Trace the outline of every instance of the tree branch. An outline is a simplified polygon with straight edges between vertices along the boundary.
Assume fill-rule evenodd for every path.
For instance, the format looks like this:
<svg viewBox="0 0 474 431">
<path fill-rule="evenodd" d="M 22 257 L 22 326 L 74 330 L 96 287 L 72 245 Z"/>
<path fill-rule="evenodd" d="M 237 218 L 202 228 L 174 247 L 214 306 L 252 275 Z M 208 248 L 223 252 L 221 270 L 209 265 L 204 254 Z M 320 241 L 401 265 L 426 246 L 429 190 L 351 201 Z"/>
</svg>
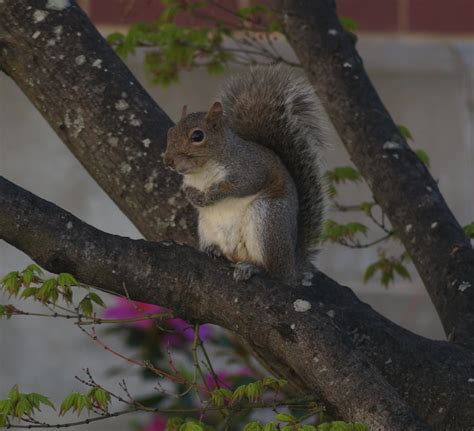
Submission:
<svg viewBox="0 0 474 431">
<path fill-rule="evenodd" d="M 273 4 L 281 18 L 286 35 L 323 103 L 352 159 L 372 190 L 375 200 L 389 217 L 415 264 L 438 312 L 449 340 L 474 345 L 474 251 L 469 240 L 446 204 L 435 181 L 425 166 L 408 145 L 379 98 L 364 69 L 362 61 L 354 47 L 354 38 L 342 29 L 338 19 L 334 0 L 273 0 Z"/>
<path fill-rule="evenodd" d="M 223 260 L 213 261 L 190 247 L 169 242 L 158 243 L 129 239 L 101 232 L 54 205 L 39 198 L 4 179 L 0 179 L 0 236 L 52 272 L 71 272 L 82 282 L 122 294 L 124 283 L 132 299 L 167 306 L 180 316 L 192 321 L 217 324 L 238 333 L 262 356 L 281 366 L 278 371 L 301 386 L 307 392 L 320 396 L 327 403 L 330 412 L 350 420 L 359 420 L 376 429 L 428 429 L 399 397 L 394 388 L 430 423 L 446 429 L 461 429 L 474 419 L 470 406 L 469 364 L 473 363 L 473 354 L 449 343 L 426 340 L 393 324 L 359 301 L 352 292 L 319 273 L 314 278 L 315 288 L 301 287 L 290 289 L 286 286 L 258 277 L 250 283 L 235 283 L 232 278 L 232 267 Z M 296 300 L 308 301 L 312 308 L 305 312 L 295 311 Z M 430 390 L 420 391 L 421 386 Z"/>
<path fill-rule="evenodd" d="M 0 3 L 0 67 L 13 79 L 89 173 L 135 225 L 146 238 L 158 240 L 173 236 L 178 241 L 194 243 L 195 211 L 180 197 L 178 176 L 165 171 L 161 157 L 166 145 L 166 132 L 174 124 L 148 94 L 95 28 L 81 9 L 72 1 L 70 6 L 60 11 L 47 9 L 45 0 L 6 0 Z"/>
</svg>

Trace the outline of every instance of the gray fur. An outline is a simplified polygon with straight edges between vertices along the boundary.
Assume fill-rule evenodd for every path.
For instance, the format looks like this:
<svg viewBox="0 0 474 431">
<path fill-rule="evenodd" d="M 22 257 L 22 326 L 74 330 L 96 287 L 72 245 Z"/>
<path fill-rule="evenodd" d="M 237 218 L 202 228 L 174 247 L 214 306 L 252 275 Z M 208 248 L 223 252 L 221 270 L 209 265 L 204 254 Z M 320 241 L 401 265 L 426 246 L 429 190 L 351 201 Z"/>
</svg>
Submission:
<svg viewBox="0 0 474 431">
<path fill-rule="evenodd" d="M 294 77 L 288 69 L 262 66 L 254 68 L 242 75 L 238 75 L 227 84 L 222 95 L 225 124 L 229 127 L 240 137 L 246 141 L 253 141 L 274 151 L 284 163 L 296 185 L 299 203 L 298 230 L 298 248 L 300 264 L 306 262 L 315 251 L 320 237 L 323 212 L 323 196 L 319 169 L 321 149 L 326 141 L 323 109 L 312 88 L 302 79 Z"/>
</svg>

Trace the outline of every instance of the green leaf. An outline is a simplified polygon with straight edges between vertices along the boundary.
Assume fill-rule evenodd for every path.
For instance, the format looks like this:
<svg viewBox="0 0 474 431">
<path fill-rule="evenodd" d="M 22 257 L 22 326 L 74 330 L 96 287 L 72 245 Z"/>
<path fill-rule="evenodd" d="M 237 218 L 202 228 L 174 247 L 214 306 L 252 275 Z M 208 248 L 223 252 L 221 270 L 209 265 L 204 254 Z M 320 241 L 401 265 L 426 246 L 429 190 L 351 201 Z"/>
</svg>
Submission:
<svg viewBox="0 0 474 431">
<path fill-rule="evenodd" d="M 394 266 L 395 271 L 404 279 L 412 280 L 411 279 L 411 277 L 408 271 L 404 265 L 400 262 L 399 263 L 395 263 Z"/>
<path fill-rule="evenodd" d="M 79 305 L 79 309 L 81 310 L 83 314 L 90 317 L 91 315 L 92 317 L 93 310 L 93 306 L 91 300 L 90 300 L 87 295 L 80 303 Z"/>
<path fill-rule="evenodd" d="M 89 299 L 95 303 L 102 307 L 104 307 L 106 306 L 104 302 L 100 296 L 93 292 L 90 292 L 88 295 Z"/>
<path fill-rule="evenodd" d="M 214 405 L 218 407 L 221 407 L 225 405 L 225 401 L 231 399 L 232 395 L 232 391 L 222 388 L 218 388 L 220 389 L 216 389 L 211 392 L 211 400 Z"/>
<path fill-rule="evenodd" d="M 22 396 L 17 402 L 14 410 L 13 415 L 19 418 L 20 418 L 26 413 L 30 414 L 33 413 L 33 408 L 32 406 L 26 397 Z"/>
<path fill-rule="evenodd" d="M 471 223 L 463 227 L 465 233 L 470 239 L 474 239 L 474 222 Z"/>
<path fill-rule="evenodd" d="M 363 281 L 364 279 L 364 283 L 366 283 L 372 278 L 379 267 L 379 263 L 377 262 L 375 262 L 367 267 L 365 271 Z"/>
<path fill-rule="evenodd" d="M 274 390 L 278 390 L 282 388 L 287 385 L 287 381 L 283 379 L 276 379 L 273 377 L 265 377 L 261 382 L 263 387 L 267 387 L 272 389 Z"/>
<path fill-rule="evenodd" d="M 234 403 L 239 401 L 242 400 L 246 393 L 246 385 L 242 385 L 238 387 L 234 390 L 234 391 L 231 398 L 231 403 Z"/>
<path fill-rule="evenodd" d="M 245 386 L 245 394 L 248 399 L 252 402 L 253 402 L 257 401 L 260 397 L 262 392 L 262 386 L 261 382 L 256 382 L 250 383 Z"/>
<path fill-rule="evenodd" d="M 181 418 L 177 417 L 173 417 L 168 419 L 166 425 L 166 430 L 164 431 L 178 431 L 180 426 L 184 423 L 184 420 Z"/>
<path fill-rule="evenodd" d="M 59 415 L 62 416 L 75 406 L 77 397 L 82 394 L 76 393 L 71 393 L 63 400 L 60 406 L 60 410 Z"/>
<path fill-rule="evenodd" d="M 352 240 L 356 234 L 361 234 L 366 235 L 368 228 L 364 224 L 355 222 L 344 224 L 340 224 L 330 219 L 326 219 L 323 224 L 323 231 L 321 235 L 321 241 L 328 241 L 337 242 L 346 239 Z"/>
<path fill-rule="evenodd" d="M 27 288 L 29 287 L 33 279 L 34 274 L 32 270 L 26 269 L 28 270 L 23 271 L 22 277 L 22 281 L 23 285 Z"/>
<path fill-rule="evenodd" d="M 243 431 L 262 431 L 262 427 L 259 421 L 253 421 L 248 423 L 244 426 Z"/>
<path fill-rule="evenodd" d="M 416 148 L 415 153 L 420 160 L 429 168 L 430 168 L 430 159 L 429 157 L 425 151 L 421 149 L 417 149 Z"/>
<path fill-rule="evenodd" d="M 340 16 L 339 19 L 340 23 L 344 30 L 348 31 L 353 32 L 357 31 L 359 29 L 359 25 L 358 23 L 355 19 L 348 17 L 344 16 Z"/>
<path fill-rule="evenodd" d="M 68 287 L 76 285 L 78 285 L 78 281 L 76 280 L 74 276 L 68 273 L 60 273 L 57 278 L 57 280 L 58 284 L 62 287 Z"/>
<path fill-rule="evenodd" d="M 282 422 L 293 423 L 297 422 L 297 419 L 293 416 L 289 414 L 285 413 L 277 413 L 279 414 L 275 415 L 275 419 Z"/>
<path fill-rule="evenodd" d="M 41 404 L 42 404 L 51 408 L 55 410 L 55 406 L 54 405 L 49 399 L 49 398 L 41 394 L 32 392 L 34 393 L 31 393 L 27 394 L 28 399 L 32 405 L 36 408 L 39 408 Z"/>
<path fill-rule="evenodd" d="M 271 423 L 268 423 L 264 426 L 263 431 L 276 431 L 278 430 L 276 424 L 273 422 L 269 422 Z"/>
<path fill-rule="evenodd" d="M 35 298 L 39 290 L 39 288 L 27 287 L 22 292 L 20 296 L 20 299 L 26 299 L 32 296 Z"/>
<path fill-rule="evenodd" d="M 113 45 L 118 43 L 122 43 L 124 41 L 125 37 L 123 34 L 116 32 L 108 35 L 106 39 L 109 44 Z"/>
<path fill-rule="evenodd" d="M 411 139 L 409 140 L 413 140 L 413 138 L 411 132 L 405 126 L 401 125 L 397 125 L 398 129 L 400 133 L 406 140 Z"/>
<path fill-rule="evenodd" d="M 18 401 L 19 399 L 19 394 L 18 385 L 15 384 L 10 390 L 8 394 L 8 400 L 14 403 Z"/>
<path fill-rule="evenodd" d="M 347 182 L 358 182 L 362 180 L 360 173 L 354 168 L 350 166 L 340 166 L 330 170 L 326 171 L 325 176 L 332 182 L 337 184 Z"/>
<path fill-rule="evenodd" d="M 179 431 L 205 431 L 205 429 L 204 424 L 194 421 L 190 421 L 185 423 L 180 426 Z"/>
<path fill-rule="evenodd" d="M 58 283 L 55 277 L 49 279 L 45 280 L 36 295 L 36 298 L 43 302 L 51 301 L 54 302 L 58 299 L 58 292 L 57 287 Z"/>
<path fill-rule="evenodd" d="M 7 274 L 2 278 L 1 283 L 5 291 L 11 296 L 17 296 L 18 293 L 20 288 L 20 284 L 19 275 L 18 271 L 14 271 Z"/>
<path fill-rule="evenodd" d="M 375 202 L 361 202 L 363 203 L 359 204 L 360 209 L 366 214 L 369 215 L 373 207 L 376 205 Z"/>
<path fill-rule="evenodd" d="M 39 275 L 43 273 L 42 269 L 35 264 L 31 264 L 27 266 L 25 270 L 29 270 Z"/>
<path fill-rule="evenodd" d="M 107 410 L 108 405 L 110 402 L 111 398 L 109 393 L 103 389 L 98 387 L 96 387 L 91 389 L 87 395 L 91 402 L 92 403 L 95 401 L 103 410 Z"/>
</svg>

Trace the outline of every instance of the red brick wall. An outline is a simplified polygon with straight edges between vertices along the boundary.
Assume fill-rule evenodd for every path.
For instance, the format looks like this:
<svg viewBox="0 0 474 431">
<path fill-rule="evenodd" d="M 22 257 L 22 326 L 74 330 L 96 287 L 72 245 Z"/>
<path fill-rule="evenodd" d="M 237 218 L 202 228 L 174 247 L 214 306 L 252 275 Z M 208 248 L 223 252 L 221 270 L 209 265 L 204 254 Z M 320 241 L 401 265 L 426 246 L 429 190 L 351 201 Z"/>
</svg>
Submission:
<svg viewBox="0 0 474 431">
<path fill-rule="evenodd" d="M 359 23 L 361 31 L 372 32 L 401 32 L 449 34 L 463 34 L 474 35 L 474 0 L 336 0 L 339 14 L 353 18 Z M 96 24 L 124 25 L 139 21 L 153 21 L 159 14 L 162 9 L 161 0 L 79 0 Z M 233 9 L 253 3 L 268 3 L 264 1 L 260 2 L 252 0 L 220 0 L 219 4 L 223 7 Z M 213 8 L 212 12 L 216 17 L 230 17 L 223 10 Z M 187 17 L 179 19 L 182 24 L 199 24 L 200 22 Z"/>
</svg>

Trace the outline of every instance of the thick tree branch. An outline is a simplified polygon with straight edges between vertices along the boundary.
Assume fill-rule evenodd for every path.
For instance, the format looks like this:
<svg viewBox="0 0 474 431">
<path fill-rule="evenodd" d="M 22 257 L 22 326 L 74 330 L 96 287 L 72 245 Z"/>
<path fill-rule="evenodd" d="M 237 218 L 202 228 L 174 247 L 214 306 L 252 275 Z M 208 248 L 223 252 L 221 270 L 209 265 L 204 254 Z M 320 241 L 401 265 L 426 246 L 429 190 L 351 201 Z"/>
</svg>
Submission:
<svg viewBox="0 0 474 431">
<path fill-rule="evenodd" d="M 250 283 L 237 283 L 232 280 L 230 266 L 223 260 L 214 262 L 187 246 L 180 246 L 170 242 L 157 243 L 129 239 L 104 233 L 86 224 L 67 212 L 5 180 L 0 179 L 0 237 L 26 253 L 47 269 L 54 272 L 69 271 L 83 282 L 123 294 L 122 282 L 133 299 L 168 306 L 180 316 L 193 321 L 214 323 L 238 333 L 262 356 L 282 365 L 279 371 L 300 384 L 308 392 L 319 395 L 329 406 L 331 412 L 352 420 L 361 420 L 375 429 L 427 429 L 398 397 L 392 385 L 414 409 L 437 429 L 461 429 L 474 420 L 474 412 L 470 411 L 471 386 L 468 382 L 474 357 L 471 353 L 446 342 L 431 341 L 415 335 L 393 324 L 359 301 L 352 292 L 321 274 L 316 274 L 314 280 L 315 288 L 302 287 L 293 289 L 258 277 Z M 299 299 L 308 301 L 312 308 L 304 313 L 295 311 L 294 302 Z"/>
<path fill-rule="evenodd" d="M 189 319 L 217 324 L 237 332 L 254 345 L 265 348 L 272 356 L 292 366 L 300 378 L 304 378 L 313 391 L 321 395 L 335 408 L 334 412 L 370 423 L 377 428 L 396 429 L 428 429 L 401 400 L 393 388 L 385 382 L 378 372 L 360 357 L 334 324 L 331 318 L 316 308 L 304 313 L 295 311 L 293 305 L 296 300 L 308 301 L 308 294 L 300 289 L 289 290 L 274 284 L 265 285 L 262 280 L 245 286 L 232 282 L 228 265 L 212 265 L 204 255 L 185 246 L 131 240 L 103 233 L 80 221 L 71 215 L 2 179 L 0 198 L 1 218 L 1 235 L 14 246 L 24 251 L 47 269 L 54 271 L 70 271 L 85 283 L 122 292 L 124 282 L 131 298 L 153 303 L 165 304 Z M 267 297 L 270 289 L 277 300 Z M 310 330 L 311 326 L 319 328 L 315 334 Z M 259 293 L 250 295 L 250 289 Z"/>
<path fill-rule="evenodd" d="M 368 183 L 376 201 L 383 209 L 396 229 L 418 270 L 437 310 L 449 339 L 461 343 L 474 343 L 474 250 L 443 198 L 436 183 L 425 166 L 411 150 L 379 98 L 364 69 L 362 61 L 354 47 L 354 39 L 342 29 L 338 19 L 334 0 L 274 0 L 273 4 L 280 15 L 286 36 L 294 49 L 325 107 L 353 161 Z"/>
<path fill-rule="evenodd" d="M 194 212 L 179 195 L 179 178 L 164 169 L 160 156 L 166 147 L 166 132 L 174 124 L 148 94 L 95 28 L 80 8 L 74 3 L 62 10 L 47 9 L 45 0 L 6 0 L 0 3 L 0 70 L 4 70 L 19 86 L 58 135 L 98 183 L 147 238 L 157 240 L 172 237 L 179 241 L 193 243 Z"/>
</svg>

